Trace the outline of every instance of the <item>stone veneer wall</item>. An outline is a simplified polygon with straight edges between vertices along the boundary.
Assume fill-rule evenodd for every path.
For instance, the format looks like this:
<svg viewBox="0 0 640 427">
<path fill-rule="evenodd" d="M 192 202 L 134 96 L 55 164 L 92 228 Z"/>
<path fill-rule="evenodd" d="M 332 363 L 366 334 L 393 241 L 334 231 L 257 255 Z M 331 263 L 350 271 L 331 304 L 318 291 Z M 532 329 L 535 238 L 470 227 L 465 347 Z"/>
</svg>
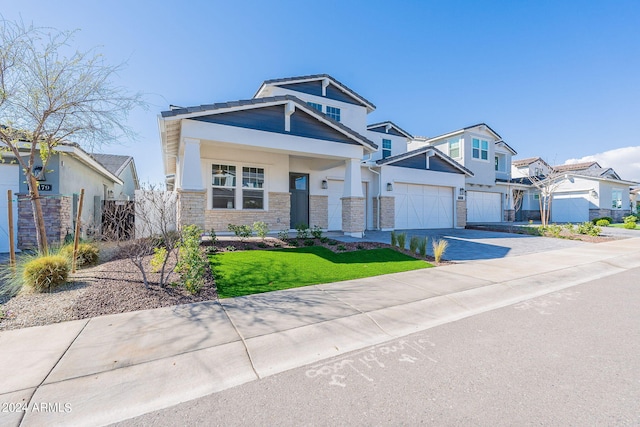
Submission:
<svg viewBox="0 0 640 427">
<path fill-rule="evenodd" d="M 522 217 L 522 221 L 529 221 L 531 220 L 536 221 L 540 221 L 541 219 L 541 214 L 539 210 L 522 210 L 521 213 Z"/>
<path fill-rule="evenodd" d="M 309 225 L 312 229 L 312 227 L 317 226 L 321 228 L 326 230 L 328 227 L 328 196 L 320 195 L 309 195 Z"/>
<path fill-rule="evenodd" d="M 72 198 L 69 196 L 48 196 L 40 199 L 43 213 L 47 237 L 48 245 L 58 245 L 62 243 L 68 233 L 73 234 L 72 207 Z M 36 231 L 33 216 L 31 202 L 27 195 L 22 194 L 18 194 L 18 228 L 17 232 L 18 244 L 19 249 L 37 248 Z"/>
<path fill-rule="evenodd" d="M 395 227 L 395 197 L 389 196 L 380 196 L 380 210 L 381 214 L 379 218 L 380 220 L 380 224 L 375 224 L 376 228 L 384 230 L 393 230 Z M 373 202 L 373 208 L 374 222 L 378 222 L 378 204 L 376 199 L 374 197 Z"/>
<path fill-rule="evenodd" d="M 507 222 L 514 222 L 515 220 L 515 210 L 512 209 L 508 209 L 504 211 L 504 221 Z"/>
<path fill-rule="evenodd" d="M 456 200 L 456 227 L 464 228 L 466 225 L 467 213 L 466 200 Z"/>
<path fill-rule="evenodd" d="M 342 205 L 342 231 L 348 233 L 362 233 L 365 229 L 365 197 L 341 197 Z"/>
<path fill-rule="evenodd" d="M 265 222 L 271 231 L 290 230 L 290 193 L 269 192 L 268 195 L 269 210 L 229 210 L 219 209 L 215 210 L 207 209 L 204 210 L 205 225 L 205 230 L 209 231 L 213 228 L 217 232 L 228 232 L 228 224 L 241 225 L 247 225 L 251 226 L 254 222 L 261 221 Z"/>
<path fill-rule="evenodd" d="M 196 225 L 204 229 L 205 229 L 205 214 L 206 190 L 199 190 L 195 191 L 191 190 L 181 190 L 177 190 L 178 195 L 177 200 L 177 224 L 179 227 L 187 225 Z"/>
<path fill-rule="evenodd" d="M 631 215 L 631 210 L 609 209 L 589 209 L 589 220 L 592 220 L 596 218 L 607 217 L 611 218 L 616 222 L 623 222 L 623 217 Z"/>
</svg>

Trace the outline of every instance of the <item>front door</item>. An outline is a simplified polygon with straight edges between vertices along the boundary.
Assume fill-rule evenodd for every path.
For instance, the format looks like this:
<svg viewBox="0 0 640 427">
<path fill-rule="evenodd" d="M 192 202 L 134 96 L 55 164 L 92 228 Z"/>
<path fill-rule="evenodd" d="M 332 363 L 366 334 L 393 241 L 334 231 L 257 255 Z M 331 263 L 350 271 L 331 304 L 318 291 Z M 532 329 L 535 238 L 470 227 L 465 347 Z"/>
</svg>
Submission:
<svg viewBox="0 0 640 427">
<path fill-rule="evenodd" d="M 309 174 L 290 173 L 290 187 L 291 201 L 290 224 L 290 228 L 293 229 L 300 224 L 304 224 L 309 226 Z"/>
</svg>

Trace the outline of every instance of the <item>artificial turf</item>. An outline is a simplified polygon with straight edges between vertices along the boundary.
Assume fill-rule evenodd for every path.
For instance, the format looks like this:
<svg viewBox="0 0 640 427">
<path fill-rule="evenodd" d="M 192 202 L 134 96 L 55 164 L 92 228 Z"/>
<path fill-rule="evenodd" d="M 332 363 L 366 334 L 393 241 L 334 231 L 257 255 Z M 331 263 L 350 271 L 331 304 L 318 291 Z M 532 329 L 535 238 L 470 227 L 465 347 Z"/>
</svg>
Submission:
<svg viewBox="0 0 640 427">
<path fill-rule="evenodd" d="M 265 251 L 259 250 L 236 252 L 227 252 L 211 255 L 210 259 L 219 297 L 226 298 L 317 284 L 341 281 L 432 267 L 433 265 L 387 248 L 335 253 L 322 246 L 272 250 Z"/>
</svg>

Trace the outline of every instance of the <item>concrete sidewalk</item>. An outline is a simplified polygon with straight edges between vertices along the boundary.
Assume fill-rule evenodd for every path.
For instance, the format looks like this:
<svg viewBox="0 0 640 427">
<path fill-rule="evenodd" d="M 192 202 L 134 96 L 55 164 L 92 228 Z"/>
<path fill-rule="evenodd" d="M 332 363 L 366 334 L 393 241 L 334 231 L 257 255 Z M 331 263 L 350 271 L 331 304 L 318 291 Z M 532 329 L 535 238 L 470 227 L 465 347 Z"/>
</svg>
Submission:
<svg viewBox="0 0 640 427">
<path fill-rule="evenodd" d="M 640 266 L 640 238 L 635 238 L 499 259 L 467 263 L 237 298 L 106 316 L 0 333 L 0 403 L 4 405 L 0 414 L 0 425 L 105 425 L 173 405 L 320 360 L 387 341 L 418 331 Z"/>
</svg>

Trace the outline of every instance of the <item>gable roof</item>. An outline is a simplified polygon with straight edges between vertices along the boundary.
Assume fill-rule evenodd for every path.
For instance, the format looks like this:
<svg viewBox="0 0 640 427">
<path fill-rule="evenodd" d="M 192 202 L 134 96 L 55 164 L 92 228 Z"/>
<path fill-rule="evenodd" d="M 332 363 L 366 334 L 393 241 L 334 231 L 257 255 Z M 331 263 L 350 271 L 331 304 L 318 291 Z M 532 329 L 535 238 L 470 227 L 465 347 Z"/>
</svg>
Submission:
<svg viewBox="0 0 640 427">
<path fill-rule="evenodd" d="M 528 166 L 533 163 L 537 161 L 541 162 L 542 163 L 551 169 L 552 167 L 540 157 L 531 157 L 529 158 L 512 160 L 512 165 L 516 167 Z"/>
<path fill-rule="evenodd" d="M 117 176 L 133 161 L 133 157 L 124 155 L 93 153 L 92 156 L 105 167 L 109 171 Z"/>
<path fill-rule="evenodd" d="M 376 109 L 375 105 L 362 96 L 357 93 L 328 74 L 318 74 L 314 75 L 291 77 L 265 80 L 255 94 L 254 98 L 258 97 L 267 86 L 284 86 L 282 85 L 301 83 L 315 81 L 325 80 L 347 95 L 359 104 L 367 108 L 368 112 L 372 112 Z"/>
<path fill-rule="evenodd" d="M 589 162 L 585 162 L 569 164 L 553 166 L 553 169 L 558 172 L 573 171 L 578 171 L 588 169 L 595 165 L 599 168 L 602 167 L 595 161 L 591 161 Z"/>
<path fill-rule="evenodd" d="M 171 110 L 161 112 L 161 119 L 167 119 L 178 118 L 183 119 L 196 118 L 205 115 L 216 114 L 243 109 L 261 108 L 268 105 L 281 104 L 292 102 L 299 108 L 318 120 L 330 126 L 359 143 L 374 150 L 378 148 L 377 144 L 348 127 L 343 124 L 307 105 L 307 103 L 292 95 L 257 98 L 222 103 L 218 103 L 182 108 L 175 108 Z"/>
<path fill-rule="evenodd" d="M 406 137 L 406 138 L 413 139 L 414 137 L 391 121 L 383 121 L 385 122 L 381 122 L 373 124 L 367 126 L 367 130 L 373 130 L 377 128 L 385 127 L 385 131 L 388 128 L 393 128 L 399 133 Z"/>
<path fill-rule="evenodd" d="M 383 159 L 377 160 L 376 163 L 381 166 L 395 163 L 399 161 L 432 151 L 435 155 L 451 166 L 463 173 L 469 176 L 474 176 L 473 172 L 460 164 L 436 148 L 431 146 L 426 146 L 420 148 Z"/>
</svg>

